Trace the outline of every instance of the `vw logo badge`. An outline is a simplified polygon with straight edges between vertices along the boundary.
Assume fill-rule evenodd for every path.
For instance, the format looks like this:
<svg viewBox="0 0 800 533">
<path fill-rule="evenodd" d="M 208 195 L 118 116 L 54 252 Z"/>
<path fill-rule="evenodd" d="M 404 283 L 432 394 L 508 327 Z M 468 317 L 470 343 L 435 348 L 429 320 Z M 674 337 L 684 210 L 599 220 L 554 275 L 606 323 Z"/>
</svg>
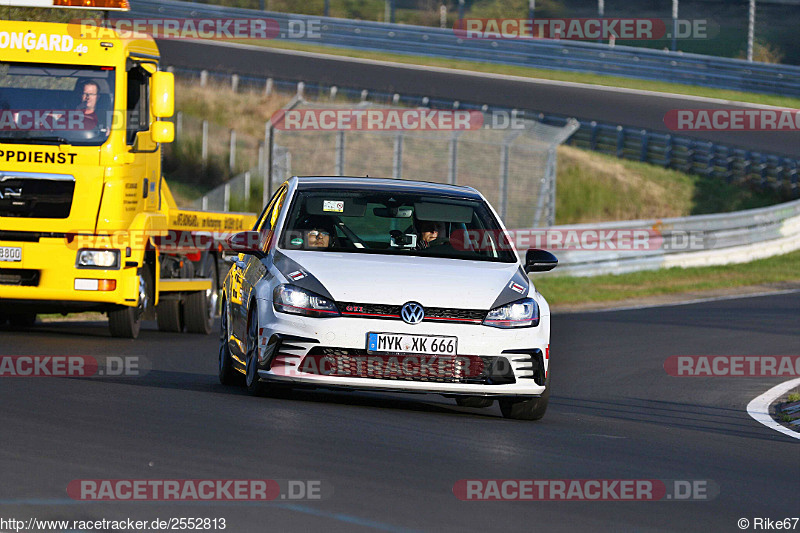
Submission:
<svg viewBox="0 0 800 533">
<path fill-rule="evenodd" d="M 414 325 L 420 323 L 423 319 L 425 315 L 423 307 L 419 304 L 415 302 L 408 302 L 401 307 L 401 317 L 405 323 Z"/>
</svg>

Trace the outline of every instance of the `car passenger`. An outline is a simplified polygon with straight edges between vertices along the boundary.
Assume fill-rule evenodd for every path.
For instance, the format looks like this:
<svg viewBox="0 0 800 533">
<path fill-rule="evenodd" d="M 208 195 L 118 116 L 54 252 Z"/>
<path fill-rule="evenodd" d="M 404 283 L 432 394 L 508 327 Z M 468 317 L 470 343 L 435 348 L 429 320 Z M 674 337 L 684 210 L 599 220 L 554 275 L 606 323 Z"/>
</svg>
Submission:
<svg viewBox="0 0 800 533">
<path fill-rule="evenodd" d="M 448 241 L 444 236 L 440 237 L 440 223 L 433 221 L 417 221 L 416 226 L 418 235 L 417 244 L 417 249 L 421 250 L 444 244 Z"/>
<path fill-rule="evenodd" d="M 308 248 L 330 248 L 334 246 L 336 241 L 336 235 L 334 225 L 332 221 L 326 217 L 314 216 L 305 219 L 298 227 L 302 229 L 304 245 Z"/>
</svg>

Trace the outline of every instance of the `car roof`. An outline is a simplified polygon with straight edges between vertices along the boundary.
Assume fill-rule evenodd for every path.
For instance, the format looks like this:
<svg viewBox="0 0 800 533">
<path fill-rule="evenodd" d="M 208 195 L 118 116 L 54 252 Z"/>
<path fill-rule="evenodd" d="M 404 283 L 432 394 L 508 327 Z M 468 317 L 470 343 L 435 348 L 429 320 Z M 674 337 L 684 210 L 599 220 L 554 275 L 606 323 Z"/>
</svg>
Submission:
<svg viewBox="0 0 800 533">
<path fill-rule="evenodd" d="M 363 190 L 372 192 L 381 191 L 399 192 L 413 194 L 439 194 L 481 200 L 483 199 L 479 192 L 472 187 L 452 185 L 431 182 L 407 180 L 391 178 L 353 177 L 343 176 L 297 176 L 291 179 L 297 179 L 298 189 L 302 191 L 317 189 Z"/>
</svg>

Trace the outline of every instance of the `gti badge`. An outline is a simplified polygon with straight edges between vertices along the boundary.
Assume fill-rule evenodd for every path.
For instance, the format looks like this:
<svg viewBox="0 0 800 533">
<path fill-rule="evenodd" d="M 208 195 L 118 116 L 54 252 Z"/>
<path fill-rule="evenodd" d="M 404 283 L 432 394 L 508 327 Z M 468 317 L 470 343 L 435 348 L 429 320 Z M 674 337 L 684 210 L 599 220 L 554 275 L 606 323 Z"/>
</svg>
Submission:
<svg viewBox="0 0 800 533">
<path fill-rule="evenodd" d="M 408 302 L 401 307 L 401 318 L 407 323 L 413 325 L 420 323 L 423 319 L 425 315 L 423 307 L 419 304 L 415 302 Z"/>
</svg>

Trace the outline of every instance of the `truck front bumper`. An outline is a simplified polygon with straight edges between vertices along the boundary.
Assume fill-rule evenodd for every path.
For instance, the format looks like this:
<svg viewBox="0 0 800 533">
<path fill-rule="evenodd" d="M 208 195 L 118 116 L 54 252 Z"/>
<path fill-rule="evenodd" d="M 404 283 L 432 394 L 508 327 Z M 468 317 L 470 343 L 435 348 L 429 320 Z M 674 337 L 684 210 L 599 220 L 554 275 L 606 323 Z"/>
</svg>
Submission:
<svg viewBox="0 0 800 533">
<path fill-rule="evenodd" d="M 138 265 L 126 267 L 125 249 L 121 251 L 120 269 L 76 268 L 77 249 L 66 245 L 64 238 L 40 238 L 38 242 L 0 241 L 0 247 L 10 247 L 21 248 L 21 261 L 0 261 L 0 306 L 5 307 L 13 301 L 18 302 L 41 303 L 42 308 L 66 307 L 78 309 L 92 308 L 101 309 L 105 303 L 110 307 L 117 305 L 134 306 L 138 304 L 139 284 Z"/>
</svg>

